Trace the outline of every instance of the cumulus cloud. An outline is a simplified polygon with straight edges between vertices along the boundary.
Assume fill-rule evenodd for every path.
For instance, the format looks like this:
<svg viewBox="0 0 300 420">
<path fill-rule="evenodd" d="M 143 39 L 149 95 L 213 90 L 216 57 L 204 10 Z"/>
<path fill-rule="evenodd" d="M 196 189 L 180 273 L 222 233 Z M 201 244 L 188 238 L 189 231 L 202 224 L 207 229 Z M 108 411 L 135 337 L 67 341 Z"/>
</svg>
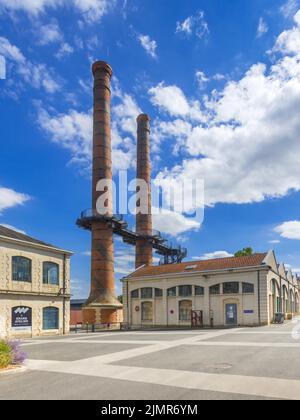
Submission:
<svg viewBox="0 0 300 420">
<path fill-rule="evenodd" d="M 35 17 L 47 11 L 47 9 L 62 7 L 72 8 L 80 14 L 85 22 L 94 23 L 98 21 L 115 6 L 115 0 L 0 0 L 0 10 L 11 12 L 21 11 Z"/>
<path fill-rule="evenodd" d="M 149 37 L 149 35 L 138 35 L 138 39 L 141 45 L 144 49 L 148 55 L 155 59 L 157 58 L 156 49 L 157 51 L 157 42 Z"/>
<path fill-rule="evenodd" d="M 279 225 L 274 228 L 274 231 L 280 234 L 280 236 L 287 239 L 300 240 L 300 221 L 294 220 L 296 221 L 288 221 L 283 223 Z"/>
<path fill-rule="evenodd" d="M 93 131 L 92 110 L 83 113 L 71 108 L 67 113 L 57 113 L 46 109 L 38 103 L 38 124 L 48 135 L 53 142 L 70 151 L 71 155 L 71 163 L 79 165 L 84 170 L 89 170 L 91 165 L 92 147 Z M 125 170 L 131 167 L 135 161 L 135 150 L 133 137 L 136 137 L 136 117 L 141 111 L 135 101 L 131 96 L 117 89 L 114 92 L 114 106 L 112 106 L 112 147 L 113 167 L 114 171 L 119 170 Z"/>
<path fill-rule="evenodd" d="M 169 210 L 163 209 L 159 209 L 153 208 L 153 225 L 154 229 L 159 231 L 165 234 L 175 237 L 183 233 L 190 231 L 196 231 L 200 229 L 201 225 L 199 222 L 191 218 L 186 217 L 182 214 Z"/>
<path fill-rule="evenodd" d="M 280 52 L 283 54 L 296 55 L 300 55 L 300 9 L 294 17 L 294 21 L 296 25 L 292 29 L 282 32 L 277 39 L 274 48 L 270 52 Z"/>
<path fill-rule="evenodd" d="M 180 88 L 174 85 L 166 86 L 163 81 L 156 86 L 149 89 L 150 100 L 154 106 L 158 106 L 161 110 L 166 112 L 171 116 L 175 116 L 188 117 L 195 120 L 202 121 L 204 120 L 204 116 L 201 110 L 199 101 L 188 100 Z"/>
<path fill-rule="evenodd" d="M 22 205 L 26 203 L 30 198 L 28 195 L 14 191 L 14 190 L 0 186 L 0 213 L 7 209 Z"/>
<path fill-rule="evenodd" d="M 193 257 L 193 260 L 204 260 L 217 259 L 224 258 L 233 257 L 233 254 L 229 253 L 226 251 L 214 251 L 216 252 L 206 253 L 202 255 L 203 256 L 197 257 L 198 256 Z"/>
<path fill-rule="evenodd" d="M 13 64 L 16 72 L 20 79 L 15 81 L 16 84 L 22 81 L 37 89 L 44 89 L 48 93 L 55 93 L 60 89 L 61 85 L 60 81 L 56 80 L 54 75 L 54 71 L 43 63 L 34 63 L 27 59 L 25 57 L 19 48 L 11 43 L 7 38 L 0 37 L 0 53 L 6 60 L 8 65 Z"/>
<path fill-rule="evenodd" d="M 294 190 L 300 190 L 300 169 L 298 159 L 300 152 L 300 123 L 298 112 L 300 105 L 300 59 L 297 48 L 292 47 L 282 50 L 271 66 L 261 63 L 254 64 L 249 68 L 241 79 L 228 81 L 224 89 L 215 91 L 201 102 L 203 121 L 198 122 L 189 119 L 189 100 L 176 85 L 166 90 L 164 83 L 149 90 L 151 102 L 160 108 L 168 111 L 178 127 L 188 123 L 186 136 L 178 129 L 177 142 L 184 150 L 186 156 L 172 167 L 162 171 L 157 177 L 167 184 L 174 180 L 184 184 L 186 179 L 203 179 L 205 183 L 205 202 L 209 207 L 219 203 L 232 203 L 241 204 L 259 202 L 271 197 L 282 197 Z M 297 24 L 292 30 L 298 31 Z M 277 46 L 282 33 L 276 41 Z M 162 137 L 166 134 L 162 130 Z M 298 20 L 297 14 L 294 21 Z M 181 124 L 176 120 L 182 120 Z"/>
<path fill-rule="evenodd" d="M 183 21 L 181 22 L 177 22 L 176 27 L 176 32 L 177 34 L 181 34 L 188 37 L 194 35 L 198 38 L 201 39 L 205 37 L 209 34 L 209 28 L 207 23 L 205 19 L 205 15 L 204 11 L 200 10 L 194 15 L 190 16 Z"/>
</svg>

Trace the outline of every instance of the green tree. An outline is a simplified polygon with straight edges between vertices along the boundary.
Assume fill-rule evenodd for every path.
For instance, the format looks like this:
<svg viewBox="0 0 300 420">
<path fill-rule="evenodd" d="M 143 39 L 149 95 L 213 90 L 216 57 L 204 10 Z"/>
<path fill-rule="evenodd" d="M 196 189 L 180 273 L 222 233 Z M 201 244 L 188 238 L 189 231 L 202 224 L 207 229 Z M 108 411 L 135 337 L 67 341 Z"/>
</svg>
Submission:
<svg viewBox="0 0 300 420">
<path fill-rule="evenodd" d="M 247 247 L 240 250 L 235 253 L 235 257 L 245 256 L 252 255 L 253 253 L 253 249 L 251 247 Z"/>
<path fill-rule="evenodd" d="M 120 303 L 123 303 L 123 296 L 121 295 L 117 297 L 119 298 L 118 299 Z"/>
</svg>

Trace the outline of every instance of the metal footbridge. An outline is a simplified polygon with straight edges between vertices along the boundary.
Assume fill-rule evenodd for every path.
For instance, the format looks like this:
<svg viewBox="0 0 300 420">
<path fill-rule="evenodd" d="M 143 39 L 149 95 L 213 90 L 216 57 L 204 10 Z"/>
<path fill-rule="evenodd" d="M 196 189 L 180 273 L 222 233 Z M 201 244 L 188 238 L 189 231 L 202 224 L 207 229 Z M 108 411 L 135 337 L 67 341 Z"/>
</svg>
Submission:
<svg viewBox="0 0 300 420">
<path fill-rule="evenodd" d="M 174 247 L 167 239 L 162 236 L 161 232 L 154 230 L 152 231 L 151 235 L 142 235 L 133 230 L 128 228 L 128 224 L 124 219 L 123 215 L 100 215 L 97 211 L 89 209 L 82 212 L 80 217 L 75 224 L 83 229 L 92 231 L 92 224 L 99 221 L 108 223 L 112 226 L 114 234 L 122 237 L 124 243 L 126 243 L 135 246 L 138 239 L 144 239 L 150 242 L 152 246 L 156 251 L 156 254 L 162 256 L 161 263 L 168 264 L 180 263 L 187 255 L 187 249 L 180 246 Z"/>
</svg>

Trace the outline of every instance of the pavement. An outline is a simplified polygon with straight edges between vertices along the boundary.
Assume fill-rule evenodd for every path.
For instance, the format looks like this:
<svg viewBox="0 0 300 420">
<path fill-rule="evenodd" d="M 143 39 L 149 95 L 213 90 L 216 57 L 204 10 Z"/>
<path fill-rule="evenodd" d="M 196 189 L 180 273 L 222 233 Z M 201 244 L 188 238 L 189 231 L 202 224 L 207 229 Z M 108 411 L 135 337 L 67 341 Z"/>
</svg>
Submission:
<svg viewBox="0 0 300 420">
<path fill-rule="evenodd" d="M 23 341 L 22 348 L 28 353 L 27 372 L 0 376 L 0 400 L 88 400 L 186 400 L 291 399 L 296 400 L 300 399 L 300 318 L 286 324 L 257 328 L 241 328 L 226 330 L 178 330 L 156 331 L 118 331 L 89 334 L 83 333 L 59 337 L 40 338 Z"/>
</svg>

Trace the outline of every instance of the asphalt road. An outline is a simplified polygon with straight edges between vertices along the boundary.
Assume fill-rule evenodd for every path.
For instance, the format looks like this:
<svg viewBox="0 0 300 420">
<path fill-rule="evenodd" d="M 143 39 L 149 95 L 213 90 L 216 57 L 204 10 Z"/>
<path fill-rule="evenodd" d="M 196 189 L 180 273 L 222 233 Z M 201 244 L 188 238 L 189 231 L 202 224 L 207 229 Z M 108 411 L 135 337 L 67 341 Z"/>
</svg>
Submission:
<svg viewBox="0 0 300 420">
<path fill-rule="evenodd" d="M 77 400 L 85 399 L 104 400 L 108 399 L 119 400 L 153 400 L 254 399 L 300 399 L 300 336 L 295 336 L 295 328 L 300 330 L 300 319 L 297 324 L 291 323 L 282 325 L 251 329 L 188 331 L 160 331 L 110 332 L 72 335 L 64 337 L 34 339 L 23 342 L 23 348 L 28 354 L 27 372 L 10 375 L 0 375 L 0 400 L 18 399 Z"/>
</svg>

